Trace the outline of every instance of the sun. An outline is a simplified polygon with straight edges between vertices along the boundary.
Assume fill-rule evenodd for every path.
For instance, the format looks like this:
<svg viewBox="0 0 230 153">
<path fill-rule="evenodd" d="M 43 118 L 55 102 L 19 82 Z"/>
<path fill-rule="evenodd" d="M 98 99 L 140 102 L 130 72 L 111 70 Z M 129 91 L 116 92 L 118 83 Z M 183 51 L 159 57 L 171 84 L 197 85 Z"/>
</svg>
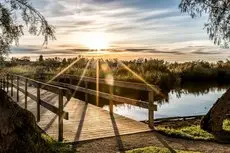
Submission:
<svg viewBox="0 0 230 153">
<path fill-rule="evenodd" d="M 108 37 L 107 39 L 105 33 L 101 32 L 90 32 L 85 34 L 84 34 L 81 39 L 81 43 L 85 46 L 90 49 L 95 49 L 99 50 L 108 48 L 109 46 Z"/>
</svg>

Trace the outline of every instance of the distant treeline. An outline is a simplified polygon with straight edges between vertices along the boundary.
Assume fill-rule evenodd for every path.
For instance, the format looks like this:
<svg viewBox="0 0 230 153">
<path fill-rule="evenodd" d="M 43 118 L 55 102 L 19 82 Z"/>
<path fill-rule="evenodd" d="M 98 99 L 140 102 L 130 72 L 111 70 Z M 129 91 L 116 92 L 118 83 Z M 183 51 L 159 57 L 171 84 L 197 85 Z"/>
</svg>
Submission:
<svg viewBox="0 0 230 153">
<path fill-rule="evenodd" d="M 136 82 L 141 82 L 141 80 L 134 75 L 130 70 L 131 70 L 148 82 L 152 84 L 158 85 L 161 89 L 168 90 L 178 86 L 184 83 L 191 82 L 218 82 L 225 83 L 230 82 L 230 60 L 223 61 L 219 61 L 215 63 L 211 63 L 204 61 L 197 61 L 181 63 L 170 63 L 163 60 L 153 59 L 140 59 L 128 61 L 120 61 L 117 59 L 99 59 L 100 71 L 100 77 L 103 78 L 110 74 L 117 80 L 129 81 Z M 80 56 L 76 58 L 72 58 L 64 59 L 56 57 L 54 58 L 48 58 L 44 59 L 42 54 L 37 61 L 31 61 L 27 58 L 18 59 L 14 58 L 10 61 L 5 61 L 5 70 L 15 73 L 25 74 L 29 74 L 36 77 L 38 73 L 52 73 L 57 74 L 70 65 L 72 65 L 63 73 L 77 75 L 81 76 L 88 65 L 87 69 L 85 72 L 85 76 L 96 77 L 96 72 L 97 60 L 93 59 L 85 58 Z M 126 65 L 127 67 L 123 66 Z"/>
</svg>

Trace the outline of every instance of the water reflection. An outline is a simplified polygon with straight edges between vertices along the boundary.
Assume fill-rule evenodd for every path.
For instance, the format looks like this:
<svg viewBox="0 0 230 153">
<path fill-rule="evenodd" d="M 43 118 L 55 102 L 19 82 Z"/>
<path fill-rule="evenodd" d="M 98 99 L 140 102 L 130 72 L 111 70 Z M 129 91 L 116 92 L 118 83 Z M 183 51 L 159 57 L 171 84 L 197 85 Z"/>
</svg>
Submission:
<svg viewBox="0 0 230 153">
<path fill-rule="evenodd" d="M 219 97 L 221 97 L 224 92 L 228 89 L 229 85 L 227 85 L 212 83 L 207 84 L 203 83 L 193 83 L 189 84 L 185 84 L 180 87 L 170 91 L 167 93 L 168 97 L 167 99 L 163 99 L 158 101 L 157 100 L 158 110 L 155 114 L 155 118 L 169 117 L 178 116 L 179 116 L 202 115 L 207 113 L 207 112 L 212 106 Z M 126 104 L 118 104 L 114 106 L 114 112 L 128 117 L 137 120 L 147 120 L 148 116 L 148 110 L 143 108 Z M 102 107 L 107 110 L 109 109 L 107 104 Z"/>
</svg>

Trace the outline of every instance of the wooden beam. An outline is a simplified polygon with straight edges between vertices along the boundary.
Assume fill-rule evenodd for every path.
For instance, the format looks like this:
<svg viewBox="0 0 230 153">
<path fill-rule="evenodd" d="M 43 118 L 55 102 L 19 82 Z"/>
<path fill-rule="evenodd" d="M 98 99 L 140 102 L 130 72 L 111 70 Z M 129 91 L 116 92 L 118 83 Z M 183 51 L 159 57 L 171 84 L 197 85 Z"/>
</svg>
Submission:
<svg viewBox="0 0 230 153">
<path fill-rule="evenodd" d="M 100 92 L 99 90 L 98 94 L 99 92 L 99 97 L 109 100 L 113 100 L 115 102 L 117 102 L 129 104 L 142 107 L 143 108 L 149 109 L 147 108 L 149 108 L 149 103 L 144 101 L 134 99 L 123 97 L 117 95 L 113 95 L 111 99 L 111 95 L 108 93 Z M 97 92 L 95 90 L 83 88 L 83 87 L 71 85 L 65 83 L 55 82 L 54 81 L 50 83 L 57 85 L 74 90 L 90 94 L 96 96 L 97 94 Z M 153 110 L 157 111 L 157 106 L 155 105 L 153 105 Z"/>
</svg>

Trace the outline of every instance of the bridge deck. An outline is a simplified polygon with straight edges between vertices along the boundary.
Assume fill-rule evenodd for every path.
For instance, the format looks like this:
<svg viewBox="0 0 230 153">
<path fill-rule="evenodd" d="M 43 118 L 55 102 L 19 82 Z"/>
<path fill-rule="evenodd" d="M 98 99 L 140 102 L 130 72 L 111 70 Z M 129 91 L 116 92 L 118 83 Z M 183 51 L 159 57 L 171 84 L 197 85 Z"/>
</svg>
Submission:
<svg viewBox="0 0 230 153">
<path fill-rule="evenodd" d="M 101 108 L 77 99 L 72 98 L 68 103 L 66 99 L 63 100 L 66 104 L 64 110 L 69 113 L 69 120 L 64 120 L 64 141 L 70 142 L 74 142 L 88 140 L 110 137 L 128 134 L 132 134 L 136 133 L 149 131 L 151 130 L 148 125 L 125 117 L 120 115 L 115 114 L 111 115 L 108 111 L 104 110 Z M 57 115 L 56 115 L 45 108 L 41 106 L 41 118 L 38 124 L 44 131 L 55 139 L 59 138 L 58 137 L 58 119 Z M 41 99 L 46 101 L 55 106 L 58 106 L 58 95 L 52 93 L 45 90 L 41 90 Z M 28 110 L 33 113 L 36 118 L 36 106 L 37 108 L 36 102 L 32 100 L 28 96 Z M 20 93 L 19 96 L 19 100 L 18 104 L 24 108 L 24 94 Z M 32 87 L 28 87 L 28 92 L 32 93 L 32 94 L 36 95 L 36 89 Z M 16 101 L 16 91 L 14 88 L 14 98 Z M 25 87 L 22 84 L 21 88 Z"/>
</svg>

